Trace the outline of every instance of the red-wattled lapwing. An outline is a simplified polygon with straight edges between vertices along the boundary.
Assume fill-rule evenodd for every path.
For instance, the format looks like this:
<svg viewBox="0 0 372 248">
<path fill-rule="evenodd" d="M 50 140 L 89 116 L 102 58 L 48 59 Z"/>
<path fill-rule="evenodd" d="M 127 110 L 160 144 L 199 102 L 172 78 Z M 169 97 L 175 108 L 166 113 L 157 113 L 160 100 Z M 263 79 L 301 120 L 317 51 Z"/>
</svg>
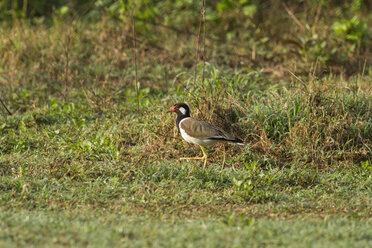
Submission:
<svg viewBox="0 0 372 248">
<path fill-rule="evenodd" d="M 199 145 L 203 153 L 203 157 L 187 158 L 179 158 L 182 159 L 197 159 L 204 160 L 204 168 L 206 165 L 207 159 L 207 155 L 205 152 L 204 146 L 212 145 L 218 142 L 227 142 L 234 143 L 240 145 L 245 145 L 243 141 L 224 131 L 206 122 L 192 118 L 190 116 L 190 110 L 188 106 L 184 103 L 176 103 L 168 112 L 175 112 L 177 115 L 176 124 L 178 129 L 181 134 L 182 138 L 188 142 Z"/>
</svg>

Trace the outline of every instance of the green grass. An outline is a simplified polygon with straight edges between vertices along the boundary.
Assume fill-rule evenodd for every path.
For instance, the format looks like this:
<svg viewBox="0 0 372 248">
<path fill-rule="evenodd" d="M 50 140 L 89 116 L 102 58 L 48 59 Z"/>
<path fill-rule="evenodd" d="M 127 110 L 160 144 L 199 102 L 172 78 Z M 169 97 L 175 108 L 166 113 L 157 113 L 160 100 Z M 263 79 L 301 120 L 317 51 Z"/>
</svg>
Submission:
<svg viewBox="0 0 372 248">
<path fill-rule="evenodd" d="M 49 26 L 20 22 L 2 29 L 0 36 L 2 58 L 0 70 L 1 97 L 13 113 L 9 115 L 0 107 L 0 246 L 8 247 L 31 246 L 53 246 L 204 247 L 299 247 L 368 247 L 372 245 L 372 109 L 371 84 L 372 70 L 368 67 L 361 73 L 346 78 L 343 74 L 329 74 L 318 78 L 311 67 L 309 73 L 292 77 L 284 73 L 280 78 L 260 68 L 233 68 L 226 63 L 206 65 L 205 79 L 202 83 L 202 65 L 198 64 L 195 84 L 193 71 L 181 65 L 193 58 L 194 41 L 180 37 L 168 37 L 169 47 L 179 45 L 178 49 L 169 49 L 167 55 L 140 45 L 138 55 L 140 88 L 138 98 L 134 86 L 134 68 L 131 61 L 131 44 L 120 36 L 124 30 L 109 19 L 92 24 L 78 21 L 70 26 L 62 22 Z M 180 137 L 174 124 L 175 116 L 166 112 L 174 103 L 183 101 L 190 105 L 193 116 L 209 121 L 236 135 L 247 143 L 246 147 L 220 146 L 208 148 L 209 162 L 205 171 L 199 161 L 179 161 L 179 157 L 196 155 L 200 152 L 197 147 L 185 143 Z M 157 42 L 162 42 L 162 32 Z"/>
<path fill-rule="evenodd" d="M 264 168 L 234 170 L 230 168 L 221 170 L 218 164 L 212 164 L 205 172 L 198 164 L 157 162 L 140 164 L 128 173 L 128 166 L 123 166 L 124 162 L 113 163 L 112 161 L 92 164 L 91 172 L 86 171 L 73 179 L 68 171 L 64 177 L 57 178 L 50 175 L 36 174 L 31 176 L 29 172 L 16 171 L 12 176 L 2 176 L 1 181 L 1 244 L 5 246 L 34 245 L 103 246 L 113 245 L 175 247 L 196 246 L 219 247 L 248 245 L 253 246 L 296 246 L 300 243 L 305 246 L 358 247 L 370 246 L 372 239 L 371 224 L 372 184 L 371 167 L 362 168 L 353 166 L 322 172 L 309 168 L 264 169 Z M 32 162 L 26 158 L 23 163 L 31 166 Z M 33 164 L 43 164 L 43 160 Z"/>
<path fill-rule="evenodd" d="M 372 182 L 371 175 L 371 167 L 364 169 L 357 169 L 339 168 L 327 173 L 318 173 L 311 168 L 265 169 L 260 168 L 253 171 L 243 169 L 235 171 L 230 168 L 222 170 L 214 163 L 206 172 L 197 165 L 193 168 L 189 163 L 178 164 L 166 163 L 141 164 L 128 173 L 128 168 L 119 166 L 121 163 L 110 166 L 107 162 L 100 164 L 99 168 L 93 168 L 97 174 L 86 172 L 83 177 L 70 178 L 68 171 L 64 177 L 59 178 L 43 175 L 25 176 L 21 171 L 15 173 L 11 176 L 3 176 L 1 185 L 3 193 L 1 199 L 4 210 L 15 209 L 22 206 L 22 209 L 41 209 L 50 210 L 67 209 L 102 208 L 130 215 L 140 212 L 156 216 L 171 213 L 181 215 L 219 215 L 236 208 L 243 213 L 263 217 L 267 215 L 280 218 L 293 215 L 306 214 L 314 215 L 341 214 L 346 214 L 358 217 L 369 217 L 371 213 L 371 196 L 370 187 Z M 208 211 L 213 208 L 213 212 Z"/>
<path fill-rule="evenodd" d="M 101 213 L 103 212 L 93 214 L 88 212 L 80 213 L 73 212 L 68 214 L 57 211 L 49 213 L 21 211 L 17 213 L 9 212 L 4 212 L 0 214 L 2 222 L 2 229 L 0 245 L 8 247 L 12 245 L 38 247 L 63 246 L 79 246 L 100 247 L 104 246 L 137 247 L 238 247 L 246 246 L 253 247 L 299 247 L 345 247 L 367 247 L 372 244 L 371 221 L 361 221 L 346 217 L 336 218 L 331 217 L 320 220 L 304 218 L 293 220 L 272 220 L 264 219 L 256 220 L 250 217 L 231 217 L 232 215 L 219 219 L 214 218 L 182 219 L 176 216 L 172 216 L 166 219 L 156 220 L 144 216 L 140 217 L 130 217 L 117 214 Z"/>
</svg>

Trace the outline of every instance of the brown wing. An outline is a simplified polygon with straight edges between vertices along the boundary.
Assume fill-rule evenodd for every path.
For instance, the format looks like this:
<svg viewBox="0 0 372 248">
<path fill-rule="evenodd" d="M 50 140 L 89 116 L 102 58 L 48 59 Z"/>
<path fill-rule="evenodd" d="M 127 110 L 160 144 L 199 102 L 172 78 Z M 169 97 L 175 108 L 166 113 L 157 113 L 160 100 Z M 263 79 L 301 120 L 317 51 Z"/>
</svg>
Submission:
<svg viewBox="0 0 372 248">
<path fill-rule="evenodd" d="M 219 138 L 227 140 L 233 140 L 236 138 L 235 137 L 216 127 L 206 122 L 198 120 L 191 118 L 183 119 L 179 126 L 189 135 L 196 138 L 210 138 L 219 139 Z"/>
</svg>

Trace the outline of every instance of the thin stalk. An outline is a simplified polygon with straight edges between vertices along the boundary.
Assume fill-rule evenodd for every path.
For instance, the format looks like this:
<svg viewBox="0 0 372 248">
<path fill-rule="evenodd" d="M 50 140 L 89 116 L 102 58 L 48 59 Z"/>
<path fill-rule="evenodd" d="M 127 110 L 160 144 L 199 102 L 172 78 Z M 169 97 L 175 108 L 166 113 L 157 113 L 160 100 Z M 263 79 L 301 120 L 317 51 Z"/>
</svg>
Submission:
<svg viewBox="0 0 372 248">
<path fill-rule="evenodd" d="M 205 73 L 205 67 L 206 53 L 205 46 L 206 28 L 206 0 L 203 0 L 202 14 L 203 22 L 203 60 L 202 77 L 202 85 L 204 85 Z"/>
<path fill-rule="evenodd" d="M 137 111 L 139 111 L 139 85 L 138 80 L 137 63 L 137 54 L 136 49 L 137 51 L 136 44 L 136 36 L 135 19 L 133 13 L 132 14 L 132 20 L 133 26 L 132 24 L 133 42 L 134 63 L 135 69 L 135 85 L 137 105 Z"/>
<path fill-rule="evenodd" d="M 3 107 L 5 108 L 9 115 L 13 115 L 12 114 L 5 104 L 0 97 L 0 102 Z"/>
<path fill-rule="evenodd" d="M 200 17 L 199 27 L 198 29 L 196 45 L 197 47 L 196 46 L 195 58 L 195 62 L 194 79 L 194 85 L 196 85 L 196 78 L 198 66 L 199 58 L 200 57 L 199 54 L 199 45 L 201 28 L 202 20 L 204 18 Z"/>
</svg>

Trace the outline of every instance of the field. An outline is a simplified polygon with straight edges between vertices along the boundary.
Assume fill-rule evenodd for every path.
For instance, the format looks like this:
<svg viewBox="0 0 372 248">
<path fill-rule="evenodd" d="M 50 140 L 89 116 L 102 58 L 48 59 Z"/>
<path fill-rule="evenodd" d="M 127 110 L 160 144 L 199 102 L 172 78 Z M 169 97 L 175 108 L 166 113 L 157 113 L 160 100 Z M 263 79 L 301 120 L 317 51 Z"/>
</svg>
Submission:
<svg viewBox="0 0 372 248">
<path fill-rule="evenodd" d="M 225 0 L 208 5 L 204 17 L 202 2 L 174 5 L 160 1 L 150 12 L 145 1 L 138 1 L 134 19 L 126 6 L 119 6 L 113 1 L 82 15 L 76 15 L 71 6 L 57 6 L 50 15 L 36 16 L 20 11 L 8 19 L 1 15 L 0 44 L 0 240 L 0 247 L 272 247 L 372 247 L 372 52 L 371 7 L 362 1 L 354 1 L 349 12 L 340 12 L 332 5 L 318 5 L 316 1 L 289 1 L 279 6 L 281 10 L 276 16 L 272 7 L 261 4 L 244 5 L 245 22 L 234 19 L 240 13 Z M 234 134 L 246 143 L 244 147 L 225 144 L 207 148 L 209 159 L 205 170 L 201 161 L 179 161 L 180 157 L 200 155 L 200 149 L 183 141 L 175 125 L 175 114 L 166 112 L 177 102 L 187 102 L 193 117 L 205 120 Z M 158 13 L 167 8 L 171 5 L 174 11 Z M 263 22 L 262 16 L 273 16 Z M 340 9 L 348 9 L 347 2 Z M 317 21 L 309 17 L 313 12 Z"/>
</svg>

